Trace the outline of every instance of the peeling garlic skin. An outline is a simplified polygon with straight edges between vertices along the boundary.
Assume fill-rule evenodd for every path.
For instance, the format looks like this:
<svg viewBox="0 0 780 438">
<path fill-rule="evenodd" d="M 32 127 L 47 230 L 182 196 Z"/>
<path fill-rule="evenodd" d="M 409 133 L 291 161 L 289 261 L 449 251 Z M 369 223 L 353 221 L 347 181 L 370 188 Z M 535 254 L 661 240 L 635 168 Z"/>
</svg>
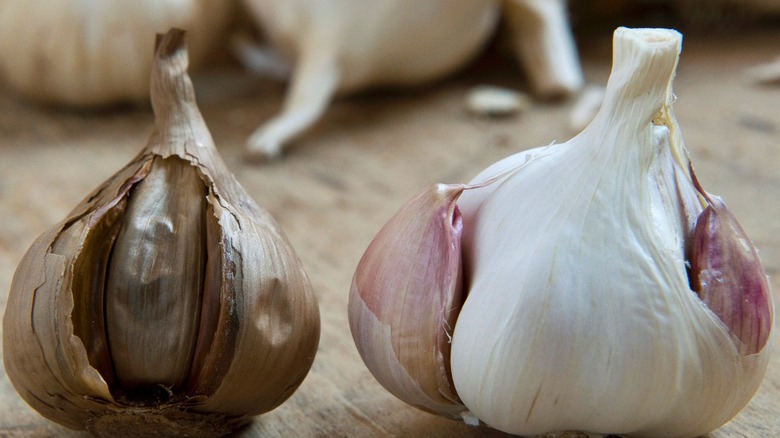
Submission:
<svg viewBox="0 0 780 438">
<path fill-rule="evenodd" d="M 174 26 L 189 30 L 192 62 L 196 67 L 218 42 L 232 12 L 232 2 L 220 0 L 5 0 L 0 3 L 0 76 L 18 93 L 28 98 L 52 104 L 86 107 L 147 100 L 154 35 Z"/>
<path fill-rule="evenodd" d="M 453 335 L 451 365 L 456 391 L 467 408 L 488 425 L 508 433 L 531 435 L 560 430 L 581 430 L 594 433 L 645 436 L 694 437 L 715 430 L 737 414 L 751 398 L 763 378 L 772 344 L 771 335 L 764 346 L 753 354 L 742 355 L 728 327 L 690 287 L 685 265 L 695 222 L 705 207 L 697 196 L 677 124 L 670 108 L 671 86 L 682 37 L 674 31 L 618 29 L 615 34 L 615 57 L 604 105 L 592 123 L 570 142 L 521 152 L 487 169 L 474 183 L 506 173 L 487 189 L 466 191 L 458 202 L 464 220 L 463 249 L 468 292 Z M 771 310 L 771 294 L 766 288 L 761 297 Z M 771 330 L 771 312 L 765 330 Z"/>
<path fill-rule="evenodd" d="M 319 118 L 335 95 L 377 86 L 414 85 L 441 77 L 466 63 L 484 44 L 496 27 L 500 5 L 498 0 L 428 0 L 409 3 L 405 0 L 366 1 L 362 0 L 244 0 L 245 5 L 254 16 L 258 25 L 278 50 L 296 63 L 282 112 L 259 128 L 248 141 L 251 152 L 259 156 L 274 157 L 280 155 L 283 145 L 309 127 Z"/>
</svg>

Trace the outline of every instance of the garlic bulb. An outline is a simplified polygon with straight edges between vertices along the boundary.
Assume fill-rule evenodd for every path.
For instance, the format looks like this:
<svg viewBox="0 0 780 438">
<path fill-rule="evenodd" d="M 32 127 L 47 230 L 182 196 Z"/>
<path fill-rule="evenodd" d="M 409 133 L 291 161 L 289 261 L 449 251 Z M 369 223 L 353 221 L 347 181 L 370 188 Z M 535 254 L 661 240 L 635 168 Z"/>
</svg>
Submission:
<svg viewBox="0 0 780 438">
<path fill-rule="evenodd" d="M 361 0 L 244 0 L 246 6 L 277 49 L 296 64 L 282 112 L 255 131 L 248 141 L 250 152 L 258 156 L 271 158 L 280 155 L 283 145 L 317 121 L 335 94 L 351 92 L 373 86 L 412 85 L 435 79 L 451 72 L 468 61 L 485 42 L 495 29 L 500 5 L 498 0 L 428 0 L 410 3 L 404 0 L 365 1 Z"/>
<path fill-rule="evenodd" d="M 706 192 L 695 178 L 672 107 L 671 85 L 681 47 L 681 35 L 672 30 L 619 28 L 615 33 L 613 67 L 600 111 L 583 131 L 568 142 L 520 152 L 490 166 L 467 185 L 440 185 L 424 192 L 401 209 L 372 242 L 357 267 L 350 295 L 349 314 L 353 337 L 364 361 L 377 379 L 403 401 L 443 415 L 476 418 L 503 432 L 526 435 L 569 430 L 648 437 L 695 437 L 721 427 L 748 403 L 762 380 L 772 347 L 773 307 L 769 284 L 755 248 L 721 199 Z M 449 381 L 456 391 L 446 408 L 421 403 L 420 390 L 441 381 Z M 452 339 L 445 349 L 434 339 Z"/>
<path fill-rule="evenodd" d="M 3 324 L 4 363 L 9 378 L 24 400 L 46 417 L 72 429 L 87 429 L 99 436 L 222 436 L 248 422 L 251 416 L 272 410 L 290 396 L 308 373 L 319 343 L 319 313 L 311 286 L 294 251 L 275 221 L 248 196 L 223 163 L 196 105 L 192 84 L 187 74 L 187 58 L 182 31 L 174 29 L 157 41 L 151 93 L 156 122 L 148 144 L 132 161 L 94 191 L 61 222 L 38 238 L 22 259 L 13 280 Z"/>
<path fill-rule="evenodd" d="M 90 0 L 6 0 L 0 3 L 0 76 L 16 91 L 26 97 L 49 103 L 76 106 L 96 106 L 128 101 L 143 101 L 147 99 L 151 56 L 152 36 L 173 26 L 186 29 L 190 34 L 192 63 L 196 66 L 214 49 L 232 13 L 232 2 L 221 0 L 126 0 L 112 1 Z"/>
</svg>

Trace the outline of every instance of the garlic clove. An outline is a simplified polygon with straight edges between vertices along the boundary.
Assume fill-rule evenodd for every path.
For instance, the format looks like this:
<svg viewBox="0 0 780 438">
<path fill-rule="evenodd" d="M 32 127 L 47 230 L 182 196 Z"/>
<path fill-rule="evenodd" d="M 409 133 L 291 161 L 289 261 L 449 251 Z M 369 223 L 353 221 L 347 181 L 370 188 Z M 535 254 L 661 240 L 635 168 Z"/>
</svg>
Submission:
<svg viewBox="0 0 780 438">
<path fill-rule="evenodd" d="M 152 162 L 149 173 L 135 185 L 124 212 L 108 263 L 105 295 L 101 300 L 105 307 L 106 341 L 111 347 L 111 355 L 116 375 L 125 388 L 159 384 L 179 389 L 187 377 L 195 344 L 201 305 L 201 296 L 191 292 L 202 290 L 203 277 L 200 273 L 206 261 L 205 240 L 206 189 L 194 167 L 181 163 L 175 158 L 163 159 L 157 156 Z"/>
<path fill-rule="evenodd" d="M 359 262 L 351 287 L 348 312 L 352 335 L 359 352 L 370 371 L 386 389 L 407 403 L 430 412 L 457 418 L 465 411 L 453 387 L 449 369 L 451 335 L 463 299 L 460 239 L 462 228 L 460 214 L 455 203 L 466 186 L 441 184 L 425 189 L 410 200 L 391 218 L 372 241 Z"/>
<path fill-rule="evenodd" d="M 3 356 L 8 376 L 26 402 L 48 418 L 74 429 L 87 429 L 99 436 L 113 436 L 128 429 L 142 436 L 222 436 L 248 422 L 252 416 L 271 410 L 291 395 L 310 369 L 319 339 L 319 316 L 315 298 L 301 264 L 276 222 L 249 197 L 222 162 L 195 102 L 182 31 L 172 30 L 157 41 L 151 89 L 156 124 L 146 149 L 85 199 L 64 220 L 40 237 L 26 253 L 14 276 L 3 324 Z"/>
<path fill-rule="evenodd" d="M 706 196 L 708 205 L 698 218 L 693 236 L 690 273 L 692 289 L 698 293 L 702 301 L 713 311 L 729 330 L 741 355 L 757 354 L 768 344 L 773 316 L 773 308 L 769 283 L 756 249 L 734 216 L 718 196 Z"/>
</svg>

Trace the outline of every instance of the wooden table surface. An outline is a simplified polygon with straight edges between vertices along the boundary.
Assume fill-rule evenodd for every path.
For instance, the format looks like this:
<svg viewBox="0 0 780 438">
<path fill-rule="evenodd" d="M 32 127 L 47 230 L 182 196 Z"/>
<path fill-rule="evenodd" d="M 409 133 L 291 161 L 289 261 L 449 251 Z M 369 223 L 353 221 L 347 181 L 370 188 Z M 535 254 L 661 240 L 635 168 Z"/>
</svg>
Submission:
<svg viewBox="0 0 780 438">
<path fill-rule="evenodd" d="M 429 437 L 501 436 L 495 431 L 476 429 L 415 410 L 383 391 L 361 362 L 349 334 L 346 305 L 353 270 L 369 241 L 399 205 L 424 186 L 436 182 L 465 182 L 490 163 L 519 150 L 568 139 L 567 118 L 573 102 L 536 102 L 531 110 L 519 116 L 496 120 L 475 118 L 464 112 L 463 97 L 473 85 L 488 83 L 523 89 L 523 79 L 510 63 L 497 70 L 483 62 L 448 80 L 427 88 L 400 93 L 372 93 L 337 101 L 320 123 L 278 162 L 260 166 L 243 160 L 243 141 L 259 123 L 275 113 L 283 96 L 284 86 L 250 76 L 237 68 L 224 68 L 194 76 L 201 110 L 227 163 L 250 194 L 277 218 L 298 252 L 313 283 L 321 308 L 322 336 L 314 367 L 298 391 L 281 407 L 256 419 L 242 434 L 248 437 L 353 437 L 376 436 Z M 709 191 L 723 196 L 759 249 L 778 303 L 780 299 L 780 85 L 758 86 L 744 76 L 744 68 L 780 56 L 780 29 L 706 39 L 704 35 L 687 37 L 675 85 L 678 98 L 675 109 L 701 181 Z M 4 307 L 14 269 L 33 239 L 63 217 L 85 195 L 134 156 L 145 143 L 152 126 L 152 115 L 145 107 L 94 113 L 64 112 L 23 103 L 0 90 L 0 312 Z M 748 407 L 727 425 L 709 435 L 715 437 L 780 437 L 780 348 L 776 348 L 762 386 Z M 4 373 L 0 370 L 0 437 L 86 436 L 44 420 L 20 399 Z M 589 83 L 605 84 L 610 67 L 610 34 L 604 34 L 583 45 L 583 61 Z"/>
</svg>

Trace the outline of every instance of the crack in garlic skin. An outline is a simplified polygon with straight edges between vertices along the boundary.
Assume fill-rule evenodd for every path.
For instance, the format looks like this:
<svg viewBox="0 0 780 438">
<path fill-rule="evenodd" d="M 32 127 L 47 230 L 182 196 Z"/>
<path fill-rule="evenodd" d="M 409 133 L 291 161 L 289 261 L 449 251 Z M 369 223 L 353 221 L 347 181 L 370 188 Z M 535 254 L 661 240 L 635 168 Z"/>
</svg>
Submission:
<svg viewBox="0 0 780 438">
<path fill-rule="evenodd" d="M 475 178 L 476 183 L 507 171 L 499 181 L 482 189 L 465 192 L 458 203 L 464 219 L 463 249 L 468 292 L 453 336 L 451 364 L 456 389 L 466 407 L 487 424 L 505 432 L 530 435 L 565 429 L 644 436 L 694 437 L 712 431 L 733 417 L 750 399 L 762 380 L 770 348 L 749 356 L 741 355 L 728 329 L 689 286 L 686 255 L 693 225 L 704 207 L 687 172 L 687 159 L 671 108 L 671 84 L 681 44 L 680 35 L 673 31 L 619 29 L 615 35 L 615 61 L 603 108 L 584 132 L 566 143 L 522 152 L 494 165 Z M 661 112 L 665 127 L 653 124 Z"/>
</svg>

